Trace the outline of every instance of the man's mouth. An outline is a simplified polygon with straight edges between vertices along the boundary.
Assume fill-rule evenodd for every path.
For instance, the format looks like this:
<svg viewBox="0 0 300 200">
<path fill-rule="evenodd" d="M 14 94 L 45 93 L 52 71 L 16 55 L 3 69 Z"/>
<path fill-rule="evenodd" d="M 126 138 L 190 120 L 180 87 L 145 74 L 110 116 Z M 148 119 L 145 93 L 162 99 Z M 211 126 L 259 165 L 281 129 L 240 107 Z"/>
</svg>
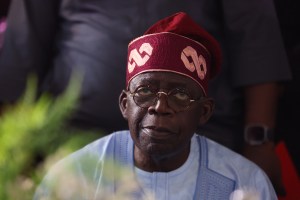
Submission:
<svg viewBox="0 0 300 200">
<path fill-rule="evenodd" d="M 150 126 L 146 126 L 142 128 L 142 132 L 150 137 L 154 139 L 167 139 L 175 135 L 176 133 L 173 131 L 167 128 L 161 127 Z"/>
</svg>

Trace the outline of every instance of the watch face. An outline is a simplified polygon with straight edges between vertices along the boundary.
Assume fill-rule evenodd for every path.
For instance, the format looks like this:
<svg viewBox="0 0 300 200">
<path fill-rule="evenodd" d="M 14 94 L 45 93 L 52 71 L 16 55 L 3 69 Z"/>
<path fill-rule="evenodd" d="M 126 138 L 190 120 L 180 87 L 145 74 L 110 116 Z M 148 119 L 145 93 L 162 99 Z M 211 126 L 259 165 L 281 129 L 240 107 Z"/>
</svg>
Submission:
<svg viewBox="0 0 300 200">
<path fill-rule="evenodd" d="M 245 128 L 245 132 L 244 135 L 246 143 L 247 143 L 251 145 L 260 145 L 267 141 L 268 141 L 267 132 L 268 128 L 264 126 L 260 125 L 250 125 Z"/>
</svg>

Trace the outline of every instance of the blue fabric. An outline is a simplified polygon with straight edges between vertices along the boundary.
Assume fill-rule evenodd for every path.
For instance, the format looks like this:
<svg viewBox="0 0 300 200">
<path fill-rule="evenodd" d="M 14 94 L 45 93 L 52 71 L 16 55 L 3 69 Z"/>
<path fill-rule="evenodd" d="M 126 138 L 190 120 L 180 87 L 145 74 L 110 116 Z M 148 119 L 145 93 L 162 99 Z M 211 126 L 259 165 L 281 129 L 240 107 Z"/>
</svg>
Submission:
<svg viewBox="0 0 300 200">
<path fill-rule="evenodd" d="M 133 142 L 128 131 L 122 131 L 113 133 L 90 144 L 60 161 L 55 165 L 51 169 L 42 182 L 36 192 L 34 200 L 46 199 L 50 199 L 58 196 L 62 199 L 98 199 L 106 195 L 109 197 L 114 197 L 120 194 L 124 187 L 128 187 L 126 192 L 121 194 L 122 198 L 128 197 L 130 199 L 144 199 L 143 188 L 137 180 L 135 174 L 133 158 Z M 194 135 L 192 139 L 194 147 L 199 149 L 197 157 L 199 164 L 197 175 L 197 182 L 195 192 L 192 199 L 211 200 L 219 200 L 229 199 L 230 194 L 235 190 L 240 189 L 258 191 L 262 200 L 272 200 L 277 199 L 275 192 L 270 182 L 265 174 L 256 165 L 230 150 L 202 136 Z M 178 193 L 191 189 L 182 184 L 182 188 L 178 188 Z M 176 199 L 177 194 L 173 195 L 170 199 Z M 121 171 L 126 172 L 120 176 Z M 171 172 L 161 174 L 168 174 L 173 172 Z"/>
</svg>

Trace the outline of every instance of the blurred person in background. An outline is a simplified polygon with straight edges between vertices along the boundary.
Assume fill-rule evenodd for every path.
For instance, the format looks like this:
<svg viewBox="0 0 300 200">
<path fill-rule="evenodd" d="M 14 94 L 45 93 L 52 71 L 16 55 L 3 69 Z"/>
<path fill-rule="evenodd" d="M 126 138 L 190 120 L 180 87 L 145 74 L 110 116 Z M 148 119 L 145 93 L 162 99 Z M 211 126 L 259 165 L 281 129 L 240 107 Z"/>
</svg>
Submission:
<svg viewBox="0 0 300 200">
<path fill-rule="evenodd" d="M 3 42 L 4 33 L 6 29 L 6 19 L 9 8 L 10 0 L 2 0 L 0 3 L 0 50 L 1 50 Z"/>
</svg>

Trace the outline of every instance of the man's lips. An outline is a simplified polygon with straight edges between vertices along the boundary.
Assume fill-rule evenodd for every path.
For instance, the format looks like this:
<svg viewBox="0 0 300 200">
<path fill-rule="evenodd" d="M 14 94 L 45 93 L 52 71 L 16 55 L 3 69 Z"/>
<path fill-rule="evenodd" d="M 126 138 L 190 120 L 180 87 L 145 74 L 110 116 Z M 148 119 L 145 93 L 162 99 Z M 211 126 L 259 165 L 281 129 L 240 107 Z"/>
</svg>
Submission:
<svg viewBox="0 0 300 200">
<path fill-rule="evenodd" d="M 154 139 L 163 139 L 170 138 L 171 136 L 176 134 L 176 132 L 170 129 L 162 127 L 148 126 L 146 126 L 142 128 L 143 133 L 144 133 L 150 137 Z"/>
</svg>

